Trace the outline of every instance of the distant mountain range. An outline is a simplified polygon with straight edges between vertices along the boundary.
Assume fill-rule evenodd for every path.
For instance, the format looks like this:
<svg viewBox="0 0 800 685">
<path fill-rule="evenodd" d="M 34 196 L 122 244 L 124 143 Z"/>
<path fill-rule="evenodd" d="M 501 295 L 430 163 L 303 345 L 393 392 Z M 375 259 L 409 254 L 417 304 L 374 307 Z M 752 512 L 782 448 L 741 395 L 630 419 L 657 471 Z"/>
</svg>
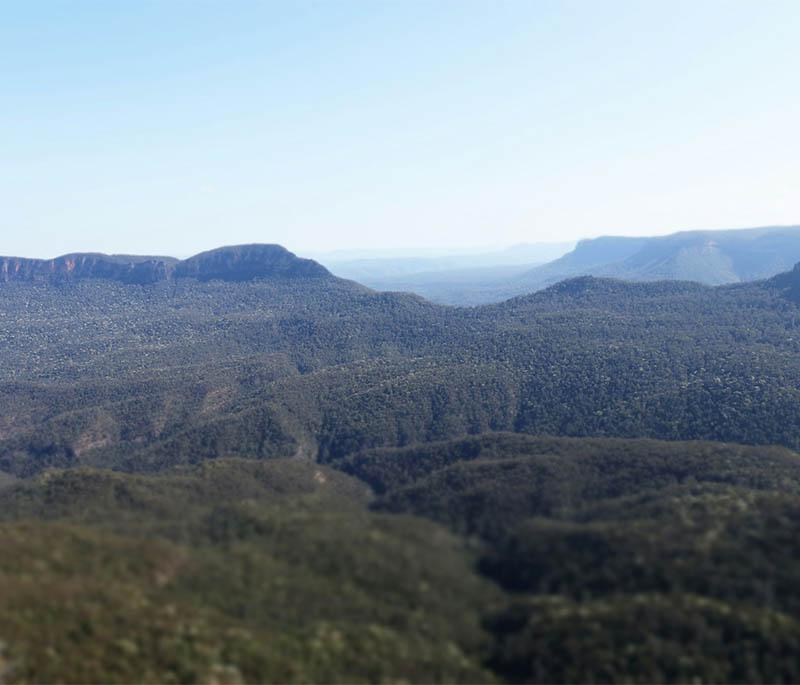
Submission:
<svg viewBox="0 0 800 685">
<path fill-rule="evenodd" d="M 552 243 L 526 243 L 515 245 L 503 250 L 463 252 L 431 255 L 424 252 L 409 254 L 364 253 L 356 256 L 336 253 L 315 256 L 337 276 L 359 282 L 379 291 L 403 291 L 416 293 L 435 302 L 454 304 L 470 304 L 474 301 L 483 301 L 482 290 L 486 284 L 493 290 L 496 283 L 511 279 L 526 272 L 536 265 L 544 264 L 564 255 L 575 246 L 575 242 L 556 242 Z"/>
<path fill-rule="evenodd" d="M 520 293 L 540 289 L 568 277 L 579 275 L 593 275 L 639 281 L 670 280 L 694 281 L 709 285 L 718 285 L 764 279 L 789 269 L 800 259 L 800 226 L 716 231 L 685 231 L 665 236 L 645 238 L 607 237 L 580 241 L 573 251 L 550 263 L 533 269 L 515 279 L 515 284 Z"/>
<path fill-rule="evenodd" d="M 397 260 L 374 260 L 360 270 L 355 263 L 330 266 L 335 274 L 354 279 L 377 290 L 396 290 L 414 292 L 438 303 L 461 305 L 486 304 L 537 291 L 568 278 L 588 275 L 636 281 L 682 280 L 714 285 L 760 280 L 790 269 L 800 258 L 800 226 L 715 231 L 687 231 L 659 237 L 603 237 L 580 241 L 572 251 L 544 264 L 492 263 L 489 255 L 479 266 L 461 264 L 435 269 L 399 270 Z M 385 271 L 380 274 L 381 261 Z M 439 265 L 447 265 L 440 258 Z"/>
<path fill-rule="evenodd" d="M 659 237 L 602 237 L 580 241 L 571 251 L 547 263 L 533 264 L 525 260 L 568 249 L 567 243 L 521 245 L 494 253 L 412 258 L 379 258 L 329 262 L 330 270 L 314 260 L 301 258 L 279 245 L 253 244 L 218 248 L 183 260 L 162 256 L 107 255 L 96 253 L 71 254 L 47 260 L 0 256 L 0 282 L 61 283 L 89 279 L 102 279 L 141 285 L 191 278 L 199 280 L 245 281 L 254 279 L 341 278 L 352 280 L 379 291 L 400 291 L 418 294 L 435 303 L 469 306 L 494 303 L 544 289 L 566 279 L 589 276 L 635 281 L 692 281 L 710 286 L 762 280 L 790 270 L 800 259 L 800 226 L 716 231 L 687 231 Z"/>
<path fill-rule="evenodd" d="M 449 254 L 390 254 L 365 252 L 357 257 L 343 257 L 338 253 L 323 255 L 311 255 L 339 276 L 353 280 L 365 278 L 389 280 L 419 274 L 428 274 L 475 269 L 514 267 L 519 268 L 548 262 L 562 256 L 575 246 L 575 241 L 551 243 L 522 243 L 502 250 L 453 252 Z"/>
</svg>

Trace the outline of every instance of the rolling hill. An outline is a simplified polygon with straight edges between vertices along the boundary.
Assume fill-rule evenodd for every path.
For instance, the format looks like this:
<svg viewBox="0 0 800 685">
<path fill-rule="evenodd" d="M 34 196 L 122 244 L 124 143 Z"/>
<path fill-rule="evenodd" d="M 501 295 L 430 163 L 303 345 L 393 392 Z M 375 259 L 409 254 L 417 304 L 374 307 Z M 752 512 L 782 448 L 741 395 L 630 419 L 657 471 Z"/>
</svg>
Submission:
<svg viewBox="0 0 800 685">
<path fill-rule="evenodd" d="M 715 288 L 681 282 L 632 283 L 588 277 L 569 280 L 535 294 L 475 309 L 442 308 L 411 295 L 374 292 L 303 262 L 273 268 L 271 258 L 254 273 L 276 269 L 281 276 L 252 276 L 254 266 L 240 267 L 241 247 L 215 253 L 234 270 L 224 278 L 179 277 L 144 285 L 99 278 L 4 283 L 0 303 L 0 399 L 14 410 L 0 413 L 0 470 L 20 476 L 51 466 L 90 465 L 145 470 L 221 456 L 303 456 L 331 463 L 365 447 L 397 446 L 493 430 L 540 434 L 718 440 L 800 447 L 800 343 L 795 271 L 768 281 Z"/>
<path fill-rule="evenodd" d="M 494 433 L 408 448 L 360 452 L 342 466 L 350 475 L 301 459 L 222 459 L 140 476 L 87 468 L 48 471 L 0 490 L 0 540 L 6 553 L 0 561 L 0 632 L 6 637 L 0 663 L 7 682 L 129 682 L 143 678 L 165 682 L 367 682 L 405 680 L 416 682 L 793 682 L 798 675 L 795 646 L 800 635 L 800 594 L 796 534 L 800 505 L 800 455 L 787 450 L 712 443 L 547 438 Z M 376 486 L 375 497 L 357 476 Z"/>
<path fill-rule="evenodd" d="M 679 281 L 630 282 L 584 275 L 496 304 L 464 309 L 437 305 L 410 294 L 375 292 L 275 246 L 233 246 L 178 262 L 90 255 L 13 266 L 0 284 L 0 545 L 0 674 L 4 682 L 383 682 L 749 682 L 796 681 L 800 615 L 797 527 L 800 508 L 800 267 L 762 281 L 715 286 Z M 131 278 L 137 264 L 162 265 L 145 279 Z"/>
</svg>

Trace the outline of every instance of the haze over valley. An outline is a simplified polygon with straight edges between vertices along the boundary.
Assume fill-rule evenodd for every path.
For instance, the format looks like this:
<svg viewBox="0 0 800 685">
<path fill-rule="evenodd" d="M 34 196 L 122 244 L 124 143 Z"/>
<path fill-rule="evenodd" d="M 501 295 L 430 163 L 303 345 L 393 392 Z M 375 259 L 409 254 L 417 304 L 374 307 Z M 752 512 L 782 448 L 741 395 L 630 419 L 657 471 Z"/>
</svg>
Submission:
<svg viewBox="0 0 800 685">
<path fill-rule="evenodd" d="M 536 291 L 570 277 L 589 275 L 638 281 L 683 280 L 715 285 L 764 279 L 791 268 L 800 258 L 800 226 L 781 226 L 750 229 L 706 231 L 684 231 L 664 236 L 648 237 L 607 236 L 579 241 L 577 245 L 558 243 L 522 245 L 499 252 L 465 256 L 441 256 L 435 259 L 389 257 L 343 261 L 333 256 L 321 260 L 336 274 L 362 283 L 376 289 L 414 292 L 435 302 L 456 305 L 475 305 L 495 302 Z"/>
<path fill-rule="evenodd" d="M 544 1 L 485 0 L 143 2 L 10 0 L 0 20 L 0 144 L 0 685 L 185 685 L 795 683 L 800 677 L 800 198 L 797 191 L 800 5 L 790 0 Z"/>
<path fill-rule="evenodd" d="M 779 656 L 795 629 L 794 602 L 800 591 L 792 565 L 763 567 L 748 546 L 769 519 L 769 536 L 758 543 L 781 555 L 800 499 L 800 414 L 800 266 L 766 280 L 716 288 L 683 281 L 640 283 L 581 276 L 503 303 L 474 308 L 441 307 L 412 294 L 372 292 L 276 245 L 226 247 L 185 260 L 74 255 L 47 262 L 2 258 L 1 394 L 4 407 L 0 430 L 4 541 L 17 551 L 5 572 L 17 598 L 0 621 L 0 630 L 14 634 L 15 673 L 30 679 L 102 680 L 113 671 L 130 680 L 144 667 L 153 678 L 203 679 L 225 667 L 247 680 L 372 679 L 376 673 L 420 679 L 595 680 L 606 639 L 642 654 L 634 673 L 643 678 L 719 674 L 725 679 L 791 679 L 795 662 Z M 749 648 L 698 653 L 675 673 L 669 654 L 700 619 L 713 627 L 704 639 L 720 645 L 727 631 L 751 630 Z M 58 614 L 47 657 L 38 631 L 24 616 L 41 614 L 40 601 L 55 591 L 86 609 Z M 592 620 L 618 625 L 602 642 L 588 636 L 566 660 L 549 656 L 549 641 Z M 681 571 L 649 556 L 651 528 L 696 563 Z M 116 644 L 92 638 L 121 610 L 127 618 L 126 639 L 136 646 L 120 664 Z M 17 571 L 42 560 L 40 545 L 56 556 L 35 594 L 15 585 Z M 574 548 L 588 533 L 615 549 L 616 561 L 595 580 L 597 560 Z M 147 647 L 153 638 L 180 644 L 187 661 L 176 663 Z M 668 641 L 660 648 L 637 642 L 643 620 Z M 744 595 L 735 587 L 740 571 L 763 579 Z M 321 638 L 323 661 L 311 659 L 308 628 Z M 89 571 L 105 550 L 126 562 Z M 711 547 L 699 544 L 709 526 L 726 530 Z M 256 563 L 276 586 L 240 574 Z M 631 674 L 630 666 L 602 661 L 616 680 Z M 349 607 L 344 623 L 329 602 L 332 593 Z M 408 603 L 422 613 L 424 630 L 399 607 Z M 708 589 L 703 573 L 735 574 Z M 286 643 L 280 656 L 258 646 L 278 639 Z M 771 587 L 780 587 L 779 603 L 764 608 Z M 124 607 L 131 591 L 143 597 L 141 608 Z M 201 632 L 191 640 L 180 631 L 186 620 Z M 92 633 L 74 634 L 73 621 L 89 622 Z M 62 592 L 64 573 L 84 579 Z M 153 538 L 152 549 L 134 541 L 143 533 Z M 367 640 L 374 659 L 357 658 Z M 740 660 L 763 659 L 757 672 Z M 561 554 L 574 575 L 562 574 Z M 151 587 L 149 573 L 166 579 Z"/>
</svg>

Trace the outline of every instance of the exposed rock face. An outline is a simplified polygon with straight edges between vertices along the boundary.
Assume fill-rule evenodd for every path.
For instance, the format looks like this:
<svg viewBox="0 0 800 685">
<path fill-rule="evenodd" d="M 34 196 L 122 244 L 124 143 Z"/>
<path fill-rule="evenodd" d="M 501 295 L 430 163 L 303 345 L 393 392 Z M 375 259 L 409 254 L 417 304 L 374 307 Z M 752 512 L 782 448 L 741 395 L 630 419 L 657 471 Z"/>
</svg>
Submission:
<svg viewBox="0 0 800 685">
<path fill-rule="evenodd" d="M 330 272 L 313 260 L 301 259 L 279 245 L 247 245 L 221 248 L 200 254 L 183 261 L 168 257 L 149 257 L 94 254 L 71 254 L 48 260 L 7 257 L 0 257 L 0 282 L 25 282 L 60 283 L 85 279 L 104 279 L 133 284 L 150 284 L 178 278 L 194 278 L 205 281 L 211 280 L 246 281 L 260 278 L 279 279 L 330 277 Z"/>
<path fill-rule="evenodd" d="M 102 278 L 126 283 L 147 284 L 165 280 L 170 276 L 175 260 L 160 257 L 136 258 L 123 258 L 99 254 L 72 254 L 49 260 L 43 260 L 7 257 L 0 257 L 0 282 L 18 281 L 55 283 L 92 278 Z"/>
</svg>

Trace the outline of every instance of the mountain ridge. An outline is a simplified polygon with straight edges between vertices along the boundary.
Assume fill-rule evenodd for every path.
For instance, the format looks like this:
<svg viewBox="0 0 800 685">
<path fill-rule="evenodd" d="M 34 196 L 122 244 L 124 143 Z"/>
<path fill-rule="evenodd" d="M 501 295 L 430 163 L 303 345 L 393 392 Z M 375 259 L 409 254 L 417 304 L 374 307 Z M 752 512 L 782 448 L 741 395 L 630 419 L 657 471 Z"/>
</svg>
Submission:
<svg viewBox="0 0 800 685">
<path fill-rule="evenodd" d="M 800 226 L 769 226 L 745 229 L 683 231 L 663 236 L 641 237 L 605 236 L 579 241 L 574 250 L 560 258 L 518 276 L 510 287 L 520 292 L 541 289 L 571 276 L 589 275 L 639 281 L 677 280 L 694 281 L 708 285 L 720 285 L 765 279 L 791 269 L 800 259 Z"/>
<path fill-rule="evenodd" d="M 37 259 L 14 257 L 0 257 L 0 283 L 19 282 L 35 282 L 52 284 L 89 279 L 105 279 L 128 284 L 146 285 L 182 278 L 193 278 L 203 281 L 213 280 L 244 281 L 262 278 L 286 279 L 303 278 L 334 278 L 327 269 L 313 260 L 302 259 L 278 244 L 248 244 L 222 247 L 195 255 L 184 260 L 160 256 L 114 255 L 96 253 L 73 253 L 50 259 Z"/>
<path fill-rule="evenodd" d="M 496 303 L 545 289 L 566 279 L 588 275 L 640 282 L 663 281 L 691 281 L 707 285 L 725 285 L 763 280 L 789 270 L 800 260 L 800 225 L 735 229 L 681 231 L 661 236 L 623 236 L 607 235 L 578 241 L 572 250 L 548 261 L 537 259 L 501 262 L 496 252 L 493 262 L 485 255 L 481 266 L 456 263 L 456 256 L 430 260 L 427 269 L 422 266 L 423 260 L 400 260 L 322 261 L 335 275 L 355 281 L 375 290 L 413 292 L 441 305 L 474 306 Z"/>
</svg>

